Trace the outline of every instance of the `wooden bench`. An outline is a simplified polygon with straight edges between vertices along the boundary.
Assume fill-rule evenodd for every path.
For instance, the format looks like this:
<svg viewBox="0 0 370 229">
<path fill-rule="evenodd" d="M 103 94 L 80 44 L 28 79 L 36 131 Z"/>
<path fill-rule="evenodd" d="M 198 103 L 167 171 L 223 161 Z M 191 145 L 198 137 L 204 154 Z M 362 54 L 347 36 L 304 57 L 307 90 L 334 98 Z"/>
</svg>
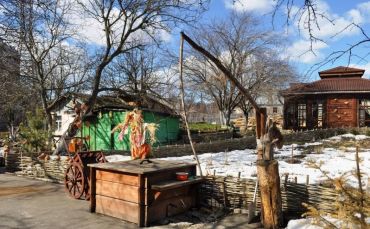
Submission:
<svg viewBox="0 0 370 229">
<path fill-rule="evenodd" d="M 151 187 L 152 190 L 161 191 L 177 188 L 186 186 L 203 182 L 204 180 L 204 178 L 198 177 L 190 177 L 189 180 L 183 181 L 173 180 L 165 181 L 155 184 L 154 183 Z"/>
</svg>

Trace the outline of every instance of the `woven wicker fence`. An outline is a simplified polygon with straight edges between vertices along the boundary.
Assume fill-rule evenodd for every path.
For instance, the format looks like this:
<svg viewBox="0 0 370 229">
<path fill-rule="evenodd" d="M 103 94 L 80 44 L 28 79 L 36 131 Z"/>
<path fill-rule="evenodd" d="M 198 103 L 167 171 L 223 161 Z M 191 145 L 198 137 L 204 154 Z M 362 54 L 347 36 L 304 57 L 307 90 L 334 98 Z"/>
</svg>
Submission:
<svg viewBox="0 0 370 229">
<path fill-rule="evenodd" d="M 253 198 L 256 181 L 252 179 L 244 179 L 233 177 L 210 176 L 206 178 L 206 182 L 201 187 L 200 192 L 202 203 L 203 205 L 214 208 L 222 208 L 230 210 L 239 209 L 248 209 L 248 204 L 252 202 Z M 336 211 L 335 201 L 337 197 L 336 192 L 331 188 L 318 185 L 309 185 L 287 182 L 281 185 L 283 207 L 283 211 L 293 214 L 301 214 L 307 211 L 302 205 L 302 203 L 313 205 L 320 210 L 330 213 L 335 213 Z M 258 210 L 260 207 L 260 198 L 257 193 L 256 204 Z"/>
<path fill-rule="evenodd" d="M 50 180 L 56 182 L 62 182 L 64 178 L 64 173 L 66 169 L 69 164 L 68 157 L 63 157 L 59 160 L 52 159 L 46 160 L 41 160 L 34 156 L 26 156 L 22 155 L 22 151 L 15 148 L 13 152 L 7 155 L 5 162 L 5 167 L 8 172 L 14 172 L 18 175 L 26 176 L 28 177 L 42 179 Z"/>
</svg>

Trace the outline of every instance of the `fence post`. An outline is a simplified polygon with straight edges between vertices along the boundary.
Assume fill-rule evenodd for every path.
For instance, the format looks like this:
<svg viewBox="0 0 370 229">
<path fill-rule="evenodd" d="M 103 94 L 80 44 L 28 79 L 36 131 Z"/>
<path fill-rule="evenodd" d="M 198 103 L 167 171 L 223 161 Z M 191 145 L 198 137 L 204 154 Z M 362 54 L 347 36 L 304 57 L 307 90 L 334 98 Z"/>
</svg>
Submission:
<svg viewBox="0 0 370 229">
<path fill-rule="evenodd" d="M 306 175 L 306 185 L 309 185 L 309 175 Z"/>
</svg>

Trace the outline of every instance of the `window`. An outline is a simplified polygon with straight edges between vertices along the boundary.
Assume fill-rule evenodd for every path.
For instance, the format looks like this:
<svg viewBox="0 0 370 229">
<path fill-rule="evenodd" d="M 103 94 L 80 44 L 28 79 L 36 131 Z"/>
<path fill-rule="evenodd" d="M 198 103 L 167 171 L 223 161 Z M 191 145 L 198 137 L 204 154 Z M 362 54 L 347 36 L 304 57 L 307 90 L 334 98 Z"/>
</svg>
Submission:
<svg viewBox="0 0 370 229">
<path fill-rule="evenodd" d="M 305 128 L 306 126 L 306 115 L 307 117 L 306 110 L 306 104 L 298 104 L 297 111 L 298 109 L 298 126 L 301 128 Z"/>
<path fill-rule="evenodd" d="M 313 125 L 315 128 L 322 128 L 323 126 L 323 104 L 320 100 L 320 102 L 317 102 L 313 103 L 312 107 L 312 111 Z"/>
<path fill-rule="evenodd" d="M 57 131 L 60 131 L 62 127 L 62 116 L 58 115 L 55 117 L 55 126 Z"/>
<path fill-rule="evenodd" d="M 317 122 L 317 127 L 322 128 L 323 126 L 323 104 L 321 103 L 319 103 L 318 106 Z"/>
<path fill-rule="evenodd" d="M 284 119 L 285 124 L 285 128 L 295 128 L 297 125 L 296 113 L 296 109 L 297 107 L 293 104 L 288 104 L 287 106 L 286 113 L 286 117 Z"/>
<path fill-rule="evenodd" d="M 366 126 L 370 126 L 370 100 L 361 100 L 360 102 L 359 119 L 359 123 L 360 127 Z"/>
<path fill-rule="evenodd" d="M 279 113 L 278 112 L 278 108 L 277 107 L 273 107 L 273 114 Z"/>
</svg>

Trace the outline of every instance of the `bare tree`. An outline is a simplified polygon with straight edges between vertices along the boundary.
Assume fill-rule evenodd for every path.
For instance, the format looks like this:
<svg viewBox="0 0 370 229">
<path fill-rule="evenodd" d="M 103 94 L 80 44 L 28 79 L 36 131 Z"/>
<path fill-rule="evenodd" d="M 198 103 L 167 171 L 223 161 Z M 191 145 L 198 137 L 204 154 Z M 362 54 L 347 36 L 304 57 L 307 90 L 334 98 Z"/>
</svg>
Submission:
<svg viewBox="0 0 370 229">
<path fill-rule="evenodd" d="M 147 94 L 155 95 L 161 98 L 163 97 L 162 90 L 167 87 L 171 86 L 172 82 L 165 79 L 166 73 L 163 69 L 168 68 L 163 60 L 163 57 L 157 45 L 144 45 L 140 48 L 131 50 L 119 56 L 106 68 L 105 73 L 106 77 L 102 82 L 103 85 L 113 88 L 119 88 L 130 94 L 140 95 Z"/>
<path fill-rule="evenodd" d="M 199 29 L 196 36 L 199 43 L 219 59 L 222 63 L 239 81 L 244 87 L 250 90 L 267 81 L 266 74 L 251 74 L 250 70 L 257 62 L 261 53 L 265 53 L 278 43 L 277 36 L 268 31 L 258 28 L 259 21 L 250 14 L 232 14 L 229 19 L 222 21 L 218 20 Z M 222 74 L 219 69 L 197 53 L 193 53 L 193 57 L 188 59 L 185 64 L 189 75 L 193 76 L 193 80 L 199 85 L 202 85 L 217 105 L 223 116 L 226 125 L 230 125 L 230 116 L 233 111 L 240 103 L 242 96 L 238 89 L 226 79 L 228 78 Z"/>
<path fill-rule="evenodd" d="M 260 98 L 265 99 L 270 96 L 274 95 L 277 98 L 279 94 L 279 90 L 286 88 L 288 86 L 288 82 L 294 81 L 296 74 L 293 68 L 288 61 L 279 57 L 278 53 L 274 50 L 265 50 L 255 55 L 253 59 L 251 59 L 245 79 L 244 79 L 247 83 L 248 88 L 252 95 L 255 99 Z M 241 98 L 238 106 L 243 112 L 245 119 L 246 126 L 248 123 L 249 114 L 253 107 L 246 98 Z"/>
<path fill-rule="evenodd" d="M 71 38 L 74 32 L 70 30 L 70 25 L 66 19 L 66 15 L 71 9 L 71 5 L 69 1 L 57 0 L 36 0 L 32 1 L 12 0 L 5 0 L 0 3 L 3 12 L 0 17 L 0 31 L 2 36 L 6 38 L 8 42 L 17 47 L 21 57 L 21 75 L 25 81 L 31 83 L 39 95 L 42 107 L 47 116 L 48 126 L 52 127 L 52 117 L 48 105 L 56 88 L 66 87 L 57 82 L 60 77 L 64 79 L 62 84 L 67 83 L 67 78 L 70 73 L 66 72 L 63 73 L 62 69 L 66 69 L 70 55 L 65 55 L 68 49 L 67 40 Z"/>
<path fill-rule="evenodd" d="M 311 46 L 307 49 L 314 54 L 313 44 L 316 42 L 321 42 L 326 43 L 330 40 L 340 35 L 345 32 L 357 30 L 360 32 L 360 37 L 354 42 L 349 43 L 346 48 L 335 50 L 325 57 L 324 60 L 312 66 L 309 71 L 310 73 L 329 63 L 333 63 L 342 58 L 346 58 L 348 65 L 352 63 L 354 59 L 367 63 L 370 52 L 369 52 L 368 46 L 370 42 L 370 35 L 366 28 L 355 22 L 349 22 L 335 34 L 327 39 L 322 38 L 317 34 L 322 30 L 323 23 L 327 23 L 337 27 L 335 18 L 332 18 L 324 9 L 320 8 L 319 0 L 277 0 L 273 12 L 273 23 L 275 22 L 280 10 L 282 10 L 286 16 L 285 23 L 287 27 L 293 24 L 297 24 L 299 31 L 307 31 Z M 367 50 L 364 53 L 360 54 L 359 50 Z"/>
<path fill-rule="evenodd" d="M 14 137 L 15 129 L 13 128 L 21 122 L 25 115 L 25 111 L 34 108 L 38 105 L 37 102 L 33 103 L 29 103 L 29 98 L 34 97 L 35 91 L 25 82 L 21 80 L 19 72 L 20 57 L 18 52 L 11 47 L 0 41 L 0 111 L 0 122 L 4 122 L 2 124 L 7 126 L 11 137 Z"/>
<path fill-rule="evenodd" d="M 98 57 L 98 62 L 94 71 L 94 79 L 92 87 L 92 93 L 87 103 L 87 108 L 86 113 L 90 112 L 96 100 L 98 94 L 101 90 L 100 85 L 104 70 L 119 55 L 141 47 L 148 41 L 153 41 L 158 42 L 158 31 L 168 31 L 175 25 L 182 23 L 188 23 L 194 21 L 200 12 L 204 10 L 209 0 L 194 0 L 182 1 L 154 0 L 150 1 L 136 0 L 124 1 L 126 0 L 91 0 L 79 2 L 87 16 L 92 18 L 104 26 L 104 44 L 101 52 Z"/>
</svg>

